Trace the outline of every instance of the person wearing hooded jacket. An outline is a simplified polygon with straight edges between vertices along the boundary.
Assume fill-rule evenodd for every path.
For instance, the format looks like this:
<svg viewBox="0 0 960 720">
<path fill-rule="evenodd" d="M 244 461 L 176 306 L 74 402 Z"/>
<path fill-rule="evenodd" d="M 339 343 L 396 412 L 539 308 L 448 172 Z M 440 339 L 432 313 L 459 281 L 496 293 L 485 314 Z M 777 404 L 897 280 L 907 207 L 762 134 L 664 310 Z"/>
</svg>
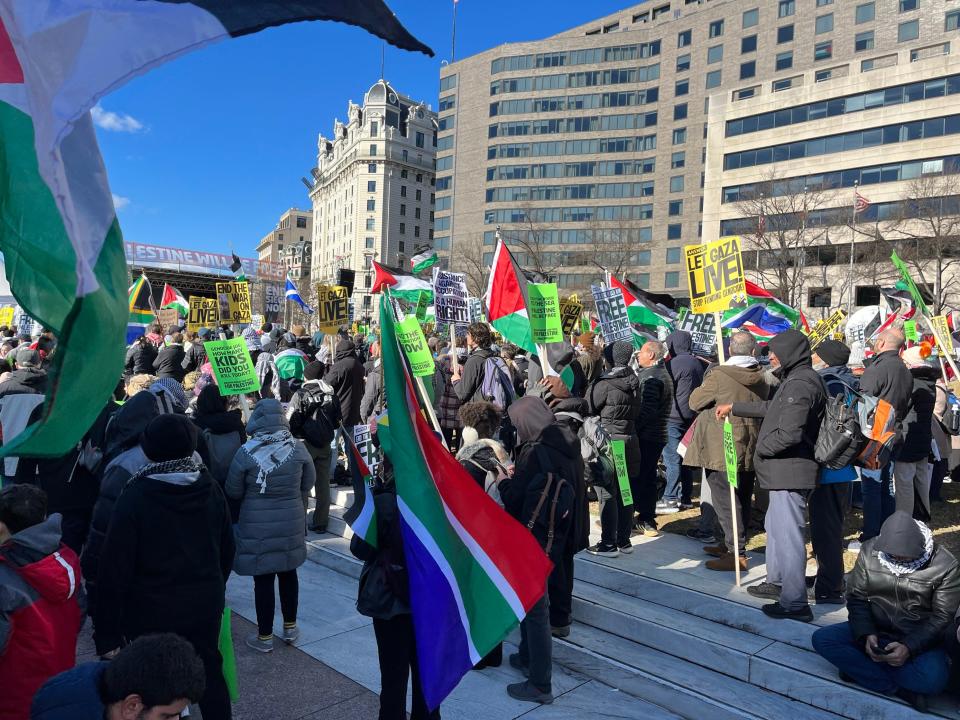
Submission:
<svg viewBox="0 0 960 720">
<path fill-rule="evenodd" d="M 628 475 L 639 484 L 639 474 L 641 467 L 640 448 L 635 424 L 641 408 L 638 378 L 628 366 L 633 352 L 632 342 L 619 341 L 605 346 L 604 356 L 608 369 L 590 389 L 586 397 L 589 414 L 599 416 L 601 425 L 611 436 L 612 440 L 622 440 L 624 444 Z M 589 553 L 609 557 L 617 557 L 621 552 L 632 553 L 630 538 L 633 527 L 633 505 L 624 504 L 619 485 L 610 488 L 596 487 L 600 502 L 601 542 L 587 549 Z M 655 524 L 644 523 L 641 528 L 644 534 L 653 537 L 659 534 Z"/>
<path fill-rule="evenodd" d="M 265 399 L 256 404 L 247 426 L 249 439 L 235 456 L 228 475 L 226 490 L 227 496 L 241 501 L 237 535 L 237 552 L 234 569 L 240 576 L 253 576 L 258 633 L 248 638 L 245 644 L 262 653 L 272 652 L 275 604 L 274 585 L 277 580 L 283 619 L 283 642 L 292 643 L 300 636 L 296 623 L 299 591 L 297 569 L 306 559 L 305 530 L 308 493 L 314 484 L 315 474 L 313 461 L 305 446 L 292 435 L 282 407 L 277 400 Z"/>
<path fill-rule="evenodd" d="M 116 503 L 100 558 L 94 640 L 99 655 L 110 657 L 127 641 L 152 633 L 173 632 L 189 640 L 204 664 L 207 685 L 199 705 L 205 720 L 230 720 L 232 708 L 222 670 L 223 661 L 218 645 L 225 595 L 225 585 L 234 561 L 234 536 L 225 496 L 202 463 L 194 459 L 198 431 L 191 421 L 183 415 L 165 414 L 152 419 L 144 431 L 141 445 L 148 463 L 130 479 Z"/>
<path fill-rule="evenodd" d="M 186 350 L 182 365 L 184 372 L 189 373 L 195 371 L 200 370 L 207 361 L 207 355 L 204 346 L 204 342 L 211 340 L 211 332 L 209 328 L 201 328 L 196 335 L 195 339 Z"/>
<path fill-rule="evenodd" d="M 656 508 L 658 484 L 658 463 L 668 439 L 667 426 L 673 398 L 673 385 L 663 363 L 664 345 L 657 341 L 647 341 L 634 355 L 640 371 L 638 375 L 640 407 L 635 424 L 637 431 L 640 454 L 640 468 L 638 474 L 631 477 L 632 492 L 638 525 L 647 535 L 651 529 L 656 529 Z"/>
<path fill-rule="evenodd" d="M 222 396 L 217 385 L 209 384 L 200 391 L 192 419 L 198 430 L 197 452 L 213 478 L 224 489 L 234 456 L 248 439 L 240 408 L 229 409 L 229 396 Z M 236 522 L 240 505 L 228 499 L 232 521 Z"/>
<path fill-rule="evenodd" d="M 6 720 L 26 720 L 29 716 L 32 697 L 49 678 L 74 666 L 77 639 L 83 615 L 81 607 L 82 581 L 78 559 L 72 550 L 61 543 L 59 514 L 47 515 L 46 494 L 38 488 L 26 485 L 13 485 L 0 490 L 0 635 L 0 716 Z"/>
<path fill-rule="evenodd" d="M 154 370 L 153 363 L 157 356 L 157 346 L 145 336 L 141 336 L 130 345 L 126 353 L 124 369 L 124 373 L 127 377 L 140 374 L 153 374 Z"/>
<path fill-rule="evenodd" d="M 185 365 L 185 352 L 183 348 L 183 337 L 181 333 L 177 332 L 172 335 L 168 344 L 159 351 L 153 362 L 153 368 L 158 378 L 172 378 L 181 383 L 186 374 Z"/>
<path fill-rule="evenodd" d="M 771 400 L 716 405 L 716 418 L 721 421 L 729 415 L 744 418 L 762 418 L 754 458 L 754 466 L 761 488 L 769 491 L 769 504 L 765 519 L 767 538 L 767 581 L 758 587 L 752 586 L 747 589 L 753 596 L 780 600 L 763 606 L 762 610 L 770 617 L 809 622 L 814 618 L 807 600 L 806 583 L 805 512 L 810 493 L 816 486 L 820 468 L 813 454 L 826 405 L 826 389 L 822 379 L 813 369 L 809 341 L 801 331 L 791 329 L 774 336 L 769 343 L 771 362 L 779 367 L 781 382 Z"/>
<path fill-rule="evenodd" d="M 895 460 L 893 472 L 894 478 L 896 508 L 923 520 L 930 520 L 930 494 L 931 468 L 929 460 L 933 438 L 933 414 L 936 401 L 936 384 L 941 375 L 940 370 L 929 362 L 921 353 L 921 346 L 912 346 L 902 352 L 902 360 L 912 376 L 912 387 L 910 409 L 904 418 L 903 427 L 904 438 Z"/>
<path fill-rule="evenodd" d="M 690 394 L 703 383 L 705 365 L 691 354 L 692 337 L 689 332 L 678 330 L 669 334 L 666 339 L 669 357 L 664 365 L 673 384 L 674 390 L 668 426 L 668 439 L 663 454 L 667 482 L 662 499 L 657 504 L 657 513 L 670 514 L 678 512 L 685 506 L 691 505 L 693 481 L 691 469 L 683 464 L 677 448 L 696 416 L 689 403 Z"/>
<path fill-rule="evenodd" d="M 354 426 L 360 424 L 364 420 L 361 416 L 360 409 L 364 383 L 364 374 L 363 365 L 357 357 L 354 343 L 349 338 L 342 337 L 337 344 L 334 362 L 323 378 L 334 390 L 340 402 L 342 419 L 345 426 Z"/>
<path fill-rule="evenodd" d="M 510 376 L 505 364 L 491 348 L 493 337 L 488 325 L 479 322 L 471 324 L 468 328 L 466 336 L 466 343 L 469 350 L 469 354 L 465 362 L 453 371 L 451 378 L 452 386 L 461 403 L 486 400 L 482 391 L 485 375 L 485 368 L 487 359 L 496 357 L 509 380 Z"/>
</svg>

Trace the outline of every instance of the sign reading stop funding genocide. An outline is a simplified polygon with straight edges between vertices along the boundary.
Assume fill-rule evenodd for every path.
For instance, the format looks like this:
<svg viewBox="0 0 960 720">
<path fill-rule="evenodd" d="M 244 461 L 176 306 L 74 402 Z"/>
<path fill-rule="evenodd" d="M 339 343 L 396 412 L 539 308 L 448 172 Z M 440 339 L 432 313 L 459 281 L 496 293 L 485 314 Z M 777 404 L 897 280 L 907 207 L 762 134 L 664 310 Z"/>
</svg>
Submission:
<svg viewBox="0 0 960 720">
<path fill-rule="evenodd" d="M 465 327 L 470 321 L 465 274 L 435 269 L 433 278 L 434 290 L 434 298 L 436 321 Z"/>
<path fill-rule="evenodd" d="M 247 281 L 236 281 L 232 282 L 216 282 L 216 288 L 218 315 L 219 322 L 223 324 L 239 324 L 250 323 L 252 319 L 252 310 L 249 286 Z"/>
<path fill-rule="evenodd" d="M 583 310 L 583 306 L 579 301 L 577 295 L 571 295 L 569 298 L 560 302 L 561 330 L 564 335 L 568 335 L 574 332 L 576 328 L 578 320 Z"/>
<path fill-rule="evenodd" d="M 723 428 L 723 441 L 725 465 L 728 483 L 736 489 L 738 486 L 738 461 L 736 451 L 735 438 L 734 440 L 732 425 L 729 418 L 725 418 Z"/>
<path fill-rule="evenodd" d="M 316 312 L 319 329 L 326 333 L 334 333 L 343 325 L 349 323 L 349 301 L 347 288 L 342 286 L 317 285 L 317 307 Z"/>
<path fill-rule="evenodd" d="M 398 340 L 410 364 L 413 374 L 420 377 L 431 376 L 436 370 L 431 352 L 427 344 L 421 327 L 415 315 L 409 315 L 396 325 Z"/>
<path fill-rule="evenodd" d="M 591 290 L 595 301 L 598 319 L 605 343 L 610 343 L 621 340 L 627 340 L 632 341 L 633 332 L 629 320 L 622 292 L 619 288 L 607 288 L 600 286 L 592 286 Z"/>
<path fill-rule="evenodd" d="M 209 341 L 204 343 L 204 349 L 211 364 L 214 376 L 217 382 L 221 395 L 231 395 L 255 392 L 260 389 L 260 384 L 245 341 L 241 336 L 227 340 Z"/>
<path fill-rule="evenodd" d="M 536 344 L 545 344 L 563 341 L 563 333 L 561 328 L 560 309 L 556 283 L 529 283 L 527 287 L 528 291 L 528 314 L 531 330 L 532 341 Z"/>
<path fill-rule="evenodd" d="M 190 332 L 198 332 L 202 328 L 212 328 L 218 324 L 217 300 L 199 296 L 190 296 L 188 302 L 188 307 L 187 330 Z"/>
<path fill-rule="evenodd" d="M 622 502 L 624 506 L 633 504 L 632 492 L 628 473 L 628 469 L 625 454 L 625 440 L 611 440 L 609 444 L 616 472 L 618 484 L 620 489 Z"/>
<path fill-rule="evenodd" d="M 728 236 L 713 242 L 697 245 L 686 245 L 684 249 L 692 312 L 697 313 L 719 312 L 729 308 L 731 300 L 737 295 L 746 295 L 745 282 L 739 236 Z"/>
</svg>

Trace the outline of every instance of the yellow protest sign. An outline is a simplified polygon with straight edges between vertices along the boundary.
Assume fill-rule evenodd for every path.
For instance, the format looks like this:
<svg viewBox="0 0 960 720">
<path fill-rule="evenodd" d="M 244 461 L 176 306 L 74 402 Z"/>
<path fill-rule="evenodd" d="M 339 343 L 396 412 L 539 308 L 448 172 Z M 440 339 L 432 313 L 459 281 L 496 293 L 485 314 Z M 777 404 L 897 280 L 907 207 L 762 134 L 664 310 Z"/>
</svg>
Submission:
<svg viewBox="0 0 960 720">
<path fill-rule="evenodd" d="M 13 324 L 14 314 L 15 308 L 12 306 L 8 306 L 0 308 L 0 326 L 12 326 Z"/>
<path fill-rule="evenodd" d="M 215 284 L 217 297 L 218 319 L 221 324 L 242 324 L 252 322 L 252 309 L 248 281 L 235 281 L 233 282 L 219 282 Z"/>
<path fill-rule="evenodd" d="M 830 339 L 846 318 L 846 312 L 842 309 L 838 309 L 825 319 L 820 320 L 809 333 L 808 338 L 811 350 L 815 351 L 817 346 L 825 340 Z"/>
<path fill-rule="evenodd" d="M 727 236 L 713 242 L 697 245 L 687 245 L 684 249 L 691 304 L 691 311 L 698 314 L 723 311 L 729 308 L 732 299 L 737 295 L 746 295 L 745 282 L 739 236 Z"/>
<path fill-rule="evenodd" d="M 326 333 L 335 333 L 340 327 L 349 321 L 349 305 L 347 288 L 342 286 L 317 285 L 317 317 L 319 329 Z"/>
<path fill-rule="evenodd" d="M 577 322 L 583 310 L 583 306 L 579 301 L 577 295 L 571 295 L 570 297 L 560 302 L 560 312 L 562 332 L 565 336 L 573 332 L 577 325 Z"/>
<path fill-rule="evenodd" d="M 202 328 L 212 328 L 216 326 L 218 322 L 217 305 L 217 300 L 200 296 L 190 296 L 188 302 L 187 332 L 198 332 Z"/>
<path fill-rule="evenodd" d="M 945 353 L 952 354 L 954 350 L 953 342 L 947 317 L 943 315 L 929 317 L 929 320 L 934 332 L 937 343 Z M 2 315 L 0 315 L 0 324 L 9 324 L 2 321 Z"/>
</svg>

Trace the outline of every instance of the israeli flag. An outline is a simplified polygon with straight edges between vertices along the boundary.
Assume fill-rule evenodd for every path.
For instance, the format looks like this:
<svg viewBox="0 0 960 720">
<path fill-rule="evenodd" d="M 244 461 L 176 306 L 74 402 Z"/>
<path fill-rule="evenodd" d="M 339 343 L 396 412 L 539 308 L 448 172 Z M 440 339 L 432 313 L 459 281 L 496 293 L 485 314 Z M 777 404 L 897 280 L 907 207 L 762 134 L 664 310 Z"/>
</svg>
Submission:
<svg viewBox="0 0 960 720">
<path fill-rule="evenodd" d="M 306 313 L 313 314 L 314 310 L 304 302 L 292 280 L 288 277 L 286 278 L 285 295 L 287 300 L 296 302 Z"/>
</svg>

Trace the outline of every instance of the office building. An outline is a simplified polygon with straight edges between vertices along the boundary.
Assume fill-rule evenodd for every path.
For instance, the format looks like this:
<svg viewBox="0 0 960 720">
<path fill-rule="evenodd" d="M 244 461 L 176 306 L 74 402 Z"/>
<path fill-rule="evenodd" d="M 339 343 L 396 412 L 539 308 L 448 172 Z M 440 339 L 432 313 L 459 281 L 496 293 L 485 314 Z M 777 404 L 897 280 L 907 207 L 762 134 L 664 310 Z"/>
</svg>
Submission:
<svg viewBox="0 0 960 720">
<path fill-rule="evenodd" d="M 312 212 L 291 208 L 283 213 L 278 220 L 273 230 L 266 234 L 257 244 L 256 249 L 259 260 L 277 263 L 281 263 L 286 256 L 289 249 L 295 246 L 310 243 L 312 236 Z"/>
</svg>

